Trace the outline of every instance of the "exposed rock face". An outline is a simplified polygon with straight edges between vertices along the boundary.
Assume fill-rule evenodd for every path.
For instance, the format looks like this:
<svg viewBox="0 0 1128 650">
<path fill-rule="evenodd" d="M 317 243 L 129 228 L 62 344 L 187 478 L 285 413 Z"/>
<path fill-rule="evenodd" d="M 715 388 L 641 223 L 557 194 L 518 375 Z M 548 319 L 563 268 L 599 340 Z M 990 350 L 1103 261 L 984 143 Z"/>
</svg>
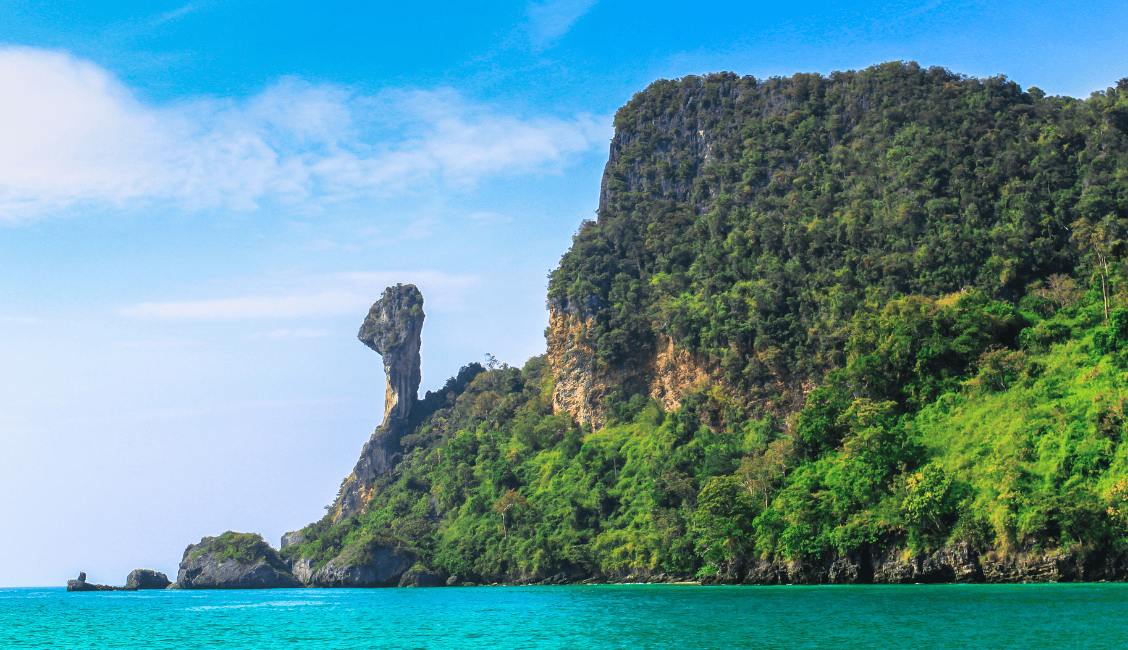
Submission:
<svg viewBox="0 0 1128 650">
<path fill-rule="evenodd" d="M 166 574 L 147 569 L 136 569 L 127 576 L 126 589 L 142 590 L 157 589 L 165 589 L 171 584 Z"/>
<path fill-rule="evenodd" d="M 125 588 L 117 587 L 106 585 L 90 583 L 86 582 L 86 576 L 85 572 L 81 572 L 76 580 L 69 580 L 67 584 L 67 591 L 85 592 L 90 591 L 115 591 L 128 590 Z"/>
<path fill-rule="evenodd" d="M 307 585 L 312 584 L 312 577 L 315 572 L 314 567 L 315 563 L 313 559 L 308 557 L 302 557 L 293 562 L 292 569 L 293 574 L 302 584 Z"/>
<path fill-rule="evenodd" d="M 310 572 L 312 562 L 307 558 L 302 558 L 298 563 L 301 567 L 295 566 L 295 571 L 300 575 L 309 576 L 302 581 L 308 585 L 322 587 L 387 587 L 396 586 L 402 577 L 415 562 L 415 558 L 408 554 L 400 553 L 384 547 L 379 547 L 367 553 L 355 555 L 346 551 L 315 572 Z"/>
<path fill-rule="evenodd" d="M 598 296 L 591 296 L 583 306 L 550 302 L 550 326 L 546 333 L 549 362 L 554 373 L 553 407 L 555 412 L 566 412 L 582 424 L 589 424 L 598 431 L 605 424 L 604 399 L 611 391 L 625 389 L 626 393 L 649 395 L 668 412 L 676 410 L 685 396 L 697 388 L 710 384 L 726 386 L 723 371 L 715 359 L 677 347 L 673 340 L 661 334 L 654 334 L 652 343 L 640 346 L 635 357 L 612 368 L 600 362 L 589 333 L 596 329 L 594 310 L 600 307 Z M 803 406 L 807 395 L 816 385 L 809 379 L 793 378 L 788 382 L 781 381 L 778 374 L 773 374 L 771 399 L 755 400 L 765 411 L 778 413 L 782 419 Z M 775 400 L 774 396 L 784 396 L 783 400 Z"/>
<path fill-rule="evenodd" d="M 595 366 L 597 356 L 587 333 L 594 325 L 594 319 L 587 314 L 586 310 L 575 308 L 569 310 L 557 303 L 550 307 L 550 325 L 547 334 L 548 358 L 554 374 L 553 407 L 554 412 L 567 412 L 579 423 L 588 424 L 597 429 L 603 426 L 603 417 L 601 404 L 606 388 L 613 379 L 605 376 Z"/>
<path fill-rule="evenodd" d="M 286 533 L 281 538 L 280 549 L 284 549 L 290 546 L 299 545 L 305 542 L 305 540 L 303 532 L 299 530 Z"/>
<path fill-rule="evenodd" d="M 421 378 L 420 369 L 421 330 L 425 318 L 422 295 L 414 285 L 397 284 L 386 289 L 380 300 L 372 306 L 358 333 L 358 339 L 382 356 L 387 379 L 384 421 L 364 446 L 352 475 L 347 479 L 335 504 L 335 520 L 339 521 L 361 510 L 367 501 L 374 479 L 391 471 L 403 453 L 398 442 L 408 429 L 412 410 L 418 401 L 417 393 Z"/>
<path fill-rule="evenodd" d="M 372 306 L 358 333 L 358 339 L 382 356 L 387 380 L 385 402 L 384 425 L 406 421 L 416 399 L 421 378 L 420 369 L 421 331 L 425 317 L 423 310 L 423 298 L 419 290 L 413 285 L 397 285 L 386 289 L 380 300 Z"/>
<path fill-rule="evenodd" d="M 929 555 L 915 555 L 899 548 L 880 549 L 874 548 L 842 557 L 836 555 L 817 562 L 790 562 L 766 559 L 733 562 L 702 582 L 708 584 L 747 584 L 770 585 L 793 584 L 901 584 L 924 583 L 1007 583 L 1095 581 L 1124 581 L 1128 576 L 1128 553 L 1095 553 L 1083 556 L 1060 550 L 1044 553 L 1024 553 L 1005 555 L 990 553 L 981 555 L 968 544 L 960 543 L 943 547 Z"/>
<path fill-rule="evenodd" d="M 398 587 L 436 587 L 448 585 L 448 577 L 445 573 L 413 569 L 406 572 L 402 575 L 398 583 Z"/>
<path fill-rule="evenodd" d="M 619 113 L 602 179 L 598 211 L 600 225 L 625 201 L 633 206 L 631 195 L 670 205 L 698 215 L 711 211 L 721 185 L 708 179 L 736 141 L 744 118 L 733 118 L 749 96 L 765 99 L 759 118 L 791 114 L 798 102 L 788 80 L 778 86 L 768 86 L 728 73 L 703 77 L 682 79 L 675 102 L 664 97 L 662 108 L 655 112 L 640 109 L 632 120 Z M 630 359 L 608 368 L 598 360 L 593 348 L 595 325 L 607 305 L 608 295 L 591 295 L 565 302 L 550 301 L 549 359 L 556 379 L 553 397 L 554 411 L 569 413 L 574 419 L 598 429 L 605 423 L 603 399 L 612 391 L 652 396 L 668 411 L 677 409 L 686 395 L 703 384 L 717 385 L 747 404 L 785 419 L 804 405 L 806 394 L 814 387 L 813 377 L 791 375 L 775 346 L 740 351 L 737 357 L 759 370 L 756 389 L 741 391 L 730 386 L 716 360 L 678 348 L 653 322 L 654 331 L 633 338 Z M 649 102 L 648 95 L 664 92 L 657 83 L 638 94 L 628 106 Z M 654 166 L 678 169 L 678 174 L 653 174 Z M 662 132 L 661 144 L 656 146 L 649 134 Z"/>
<path fill-rule="evenodd" d="M 189 545 L 185 551 L 179 567 L 177 583 L 183 589 L 251 589 L 298 587 L 302 584 L 288 571 L 285 564 L 272 549 L 249 562 L 242 562 L 236 558 L 219 558 L 214 547 L 217 538 L 205 537 L 199 544 Z"/>
<path fill-rule="evenodd" d="M 593 345 L 586 333 L 595 328 L 594 318 L 584 309 L 567 309 L 553 304 L 547 337 L 549 362 L 554 374 L 553 409 L 557 412 L 566 412 L 579 422 L 600 429 L 604 423 L 604 399 L 610 391 L 622 385 L 631 392 L 650 395 L 668 411 L 677 410 L 682 398 L 692 389 L 719 378 L 719 369 L 702 356 L 678 349 L 669 338 L 658 335 L 653 353 L 641 362 L 628 362 L 614 368 L 602 366 L 597 360 Z"/>
</svg>

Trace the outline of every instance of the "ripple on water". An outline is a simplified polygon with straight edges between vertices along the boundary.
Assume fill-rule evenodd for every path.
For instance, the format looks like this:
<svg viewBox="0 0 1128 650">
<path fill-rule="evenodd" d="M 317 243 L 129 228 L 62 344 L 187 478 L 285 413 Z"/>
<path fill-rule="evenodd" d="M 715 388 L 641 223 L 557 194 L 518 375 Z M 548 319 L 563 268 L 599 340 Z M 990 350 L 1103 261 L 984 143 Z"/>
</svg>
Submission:
<svg viewBox="0 0 1128 650">
<path fill-rule="evenodd" d="M 118 592 L 71 594 L 62 589 L 2 589 L 0 595 L 0 648 L 90 647 L 159 650 L 178 648 L 355 648 L 615 648 L 1032 648 L 1036 647 L 1119 648 L 1128 630 L 1128 584 L 1078 585 L 978 585 L 814 587 L 704 587 L 655 585 L 427 589 Z"/>
</svg>

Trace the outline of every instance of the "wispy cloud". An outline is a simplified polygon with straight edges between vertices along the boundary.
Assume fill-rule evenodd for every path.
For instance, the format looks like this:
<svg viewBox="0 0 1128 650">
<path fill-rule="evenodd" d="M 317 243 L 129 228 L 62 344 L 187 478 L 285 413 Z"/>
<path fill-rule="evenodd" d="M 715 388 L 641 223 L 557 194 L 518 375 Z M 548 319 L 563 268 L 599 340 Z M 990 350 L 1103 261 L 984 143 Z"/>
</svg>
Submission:
<svg viewBox="0 0 1128 650">
<path fill-rule="evenodd" d="M 511 217 L 492 212 L 476 212 L 466 215 L 466 218 L 479 225 L 486 225 L 498 223 L 507 223 L 512 221 Z"/>
<path fill-rule="evenodd" d="M 296 319 L 357 313 L 362 312 L 378 298 L 385 287 L 400 282 L 417 284 L 425 294 L 427 304 L 442 309 L 458 308 L 459 295 L 479 281 L 475 276 L 460 276 L 434 271 L 408 272 L 383 271 L 340 273 L 315 278 L 306 283 L 316 288 L 279 295 L 254 295 L 225 298 L 140 303 L 119 310 L 123 315 L 137 318 L 167 320 L 209 320 Z M 322 335 L 322 330 L 299 330 L 279 329 L 262 335 L 277 338 L 309 338 Z"/>
<path fill-rule="evenodd" d="M 536 172 L 558 168 L 609 134 L 609 121 L 588 115 L 523 117 L 470 101 L 451 89 L 385 91 L 376 95 L 361 95 L 341 87 L 285 80 L 258 95 L 239 101 L 201 98 L 168 106 L 153 106 L 141 102 L 109 72 L 92 63 L 64 53 L 31 48 L 0 49 L 0 220 L 12 224 L 79 206 L 127 208 L 160 203 L 191 210 L 205 208 L 254 209 L 266 198 L 315 207 L 353 197 L 416 190 L 437 184 L 468 184 L 490 176 Z"/>
<path fill-rule="evenodd" d="M 197 2 L 190 2 L 174 10 L 159 14 L 150 20 L 153 25 L 159 25 L 175 21 L 187 15 L 195 13 L 208 6 L 213 3 Z"/>
<path fill-rule="evenodd" d="M 552 46 L 571 29 L 574 23 L 594 6 L 598 0 L 535 0 L 527 6 L 528 21 L 526 29 L 530 44 L 536 49 L 544 49 Z"/>
<path fill-rule="evenodd" d="M 281 319 L 340 314 L 355 310 L 355 296 L 345 292 L 325 292 L 311 295 L 265 296 L 252 296 L 222 299 L 141 303 L 124 309 L 123 313 L 129 316 L 170 320 L 193 319 L 215 320 L 272 318 Z"/>
<path fill-rule="evenodd" d="M 200 345 L 200 341 L 182 340 L 137 340 L 133 341 L 123 341 L 115 343 L 116 347 L 127 349 L 138 349 L 143 350 L 166 349 L 188 347 Z"/>
<path fill-rule="evenodd" d="M 333 334 L 332 330 L 318 329 L 278 329 L 270 331 L 252 334 L 247 338 L 256 339 L 285 340 L 323 338 Z"/>
</svg>

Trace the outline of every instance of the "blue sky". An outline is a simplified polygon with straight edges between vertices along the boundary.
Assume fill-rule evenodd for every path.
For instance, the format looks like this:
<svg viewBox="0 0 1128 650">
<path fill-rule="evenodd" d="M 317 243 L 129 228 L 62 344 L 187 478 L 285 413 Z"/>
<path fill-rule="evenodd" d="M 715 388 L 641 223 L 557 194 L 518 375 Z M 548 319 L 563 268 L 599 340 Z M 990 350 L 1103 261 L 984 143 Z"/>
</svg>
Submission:
<svg viewBox="0 0 1128 650">
<path fill-rule="evenodd" d="M 0 356 L 0 522 L 0 586 L 58 585 L 84 569 L 94 581 L 121 584 L 130 569 L 147 566 L 173 574 L 186 544 L 228 529 L 262 532 L 270 540 L 320 517 L 382 413 L 383 380 L 380 359 L 354 338 L 366 310 L 388 283 L 415 282 L 426 295 L 423 389 L 438 387 L 462 365 L 490 353 L 515 365 L 543 350 L 545 280 L 582 220 L 593 216 L 614 110 L 654 79 L 725 70 L 762 77 L 857 68 L 888 60 L 912 60 L 976 76 L 1005 74 L 1023 86 L 1081 98 L 1128 75 L 1125 4 L 1109 2 L 695 3 L 558 0 L 484 3 L 226 2 L 6 2 L 0 9 Z"/>
</svg>

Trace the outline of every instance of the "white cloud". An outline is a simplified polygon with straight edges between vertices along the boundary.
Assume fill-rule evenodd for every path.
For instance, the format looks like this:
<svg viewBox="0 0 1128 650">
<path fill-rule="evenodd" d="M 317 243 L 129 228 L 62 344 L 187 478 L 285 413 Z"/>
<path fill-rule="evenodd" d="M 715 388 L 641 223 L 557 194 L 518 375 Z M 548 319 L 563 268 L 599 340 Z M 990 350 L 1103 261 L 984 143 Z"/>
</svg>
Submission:
<svg viewBox="0 0 1128 650">
<path fill-rule="evenodd" d="M 526 28 L 530 43 L 537 49 L 543 49 L 551 46 L 568 32 L 576 21 L 585 14 L 596 4 L 597 0 L 542 0 L 530 2 L 527 8 L 528 24 Z"/>
<path fill-rule="evenodd" d="M 435 271 L 393 272 L 361 272 L 341 273 L 315 278 L 306 283 L 317 288 L 278 296 L 253 295 L 229 298 L 139 303 L 119 310 L 124 315 L 137 318 L 167 320 L 214 320 L 293 319 L 361 313 L 377 300 L 386 287 L 399 282 L 416 284 L 424 294 L 426 305 L 443 310 L 459 309 L 461 293 L 479 281 L 475 276 L 458 276 Z M 277 330 L 264 335 L 279 338 L 309 338 L 311 332 L 321 335 L 321 330 Z"/>
<path fill-rule="evenodd" d="M 351 197 L 413 189 L 436 183 L 466 184 L 491 175 L 536 172 L 567 164 L 571 157 L 610 135 L 609 120 L 590 116 L 522 118 L 465 99 L 453 90 L 396 90 L 363 96 L 340 87 L 284 80 L 258 95 L 238 101 L 201 98 L 161 107 L 142 103 L 106 70 L 65 53 L 31 48 L 0 48 L 0 220 L 11 223 L 47 215 L 75 206 L 126 208 L 164 202 L 189 210 L 214 207 L 252 210 L 265 198 L 315 205 Z"/>
<path fill-rule="evenodd" d="M 129 316 L 170 320 L 194 319 L 209 320 L 222 320 L 272 318 L 295 318 L 346 313 L 356 310 L 355 296 L 345 292 L 326 292 L 312 295 L 266 296 L 253 296 L 223 299 L 142 303 L 124 309 L 123 313 Z"/>
</svg>

